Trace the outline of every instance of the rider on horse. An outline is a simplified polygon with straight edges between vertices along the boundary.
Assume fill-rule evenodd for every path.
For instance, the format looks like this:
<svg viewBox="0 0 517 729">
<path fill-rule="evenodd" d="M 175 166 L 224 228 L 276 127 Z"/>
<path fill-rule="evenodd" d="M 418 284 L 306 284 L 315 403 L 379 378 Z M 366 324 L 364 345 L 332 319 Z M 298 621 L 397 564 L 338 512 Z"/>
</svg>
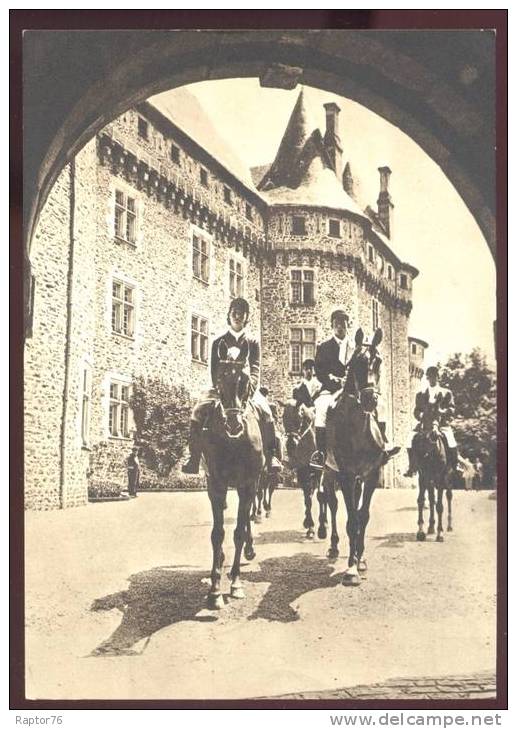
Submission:
<svg viewBox="0 0 517 729">
<path fill-rule="evenodd" d="M 432 366 L 427 369 L 426 374 L 429 384 L 426 389 L 416 394 L 414 416 L 419 421 L 414 431 L 408 451 L 409 461 L 409 468 L 404 475 L 409 477 L 414 475 L 417 471 L 416 453 L 418 445 L 426 424 L 435 423 L 443 436 L 446 445 L 449 465 L 457 474 L 461 475 L 462 470 L 458 462 L 458 456 L 457 445 L 453 431 L 450 424 L 455 412 L 455 404 L 451 390 L 439 386 L 439 370 L 437 366 Z"/>
<path fill-rule="evenodd" d="M 347 391 L 347 382 L 346 378 L 351 362 L 360 354 L 361 350 L 348 336 L 349 316 L 342 310 L 335 310 L 331 316 L 331 324 L 334 334 L 327 340 L 318 345 L 315 361 L 316 376 L 322 385 L 322 389 L 315 401 L 316 412 L 315 417 L 316 441 L 317 450 L 312 456 L 310 466 L 316 470 L 321 470 L 325 462 L 326 452 L 326 425 L 329 408 L 334 406 L 337 398 L 342 391 L 355 394 Z M 401 449 L 400 447 L 385 451 L 385 463 Z"/>
<path fill-rule="evenodd" d="M 259 413 L 264 437 L 264 453 L 269 470 L 278 470 L 282 467 L 274 455 L 276 436 L 273 418 L 268 401 L 259 391 L 258 386 L 260 375 L 260 349 L 258 341 L 244 331 L 249 319 L 249 304 L 244 298 L 232 299 L 227 316 L 228 330 L 221 336 L 214 340 L 211 350 L 211 371 L 212 387 L 194 407 L 191 417 L 189 446 L 191 458 L 182 467 L 183 473 L 198 474 L 202 448 L 202 432 L 218 398 L 216 378 L 222 349 L 228 359 L 244 362 L 249 381 L 253 404 Z"/>
<path fill-rule="evenodd" d="M 304 406 L 305 412 L 310 411 L 315 408 L 315 401 L 321 391 L 321 384 L 314 374 L 315 368 L 315 361 L 309 358 L 303 361 L 302 366 L 302 379 L 293 389 L 292 396 L 298 407 Z"/>
</svg>

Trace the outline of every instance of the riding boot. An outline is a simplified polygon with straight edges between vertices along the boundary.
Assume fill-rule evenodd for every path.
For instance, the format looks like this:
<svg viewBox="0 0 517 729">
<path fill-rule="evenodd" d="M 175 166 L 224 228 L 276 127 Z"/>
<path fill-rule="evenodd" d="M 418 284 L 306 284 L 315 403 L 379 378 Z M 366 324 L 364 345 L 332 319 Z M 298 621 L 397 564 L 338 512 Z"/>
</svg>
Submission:
<svg viewBox="0 0 517 729">
<path fill-rule="evenodd" d="M 392 448 L 384 451 L 382 460 L 381 465 L 383 466 L 387 464 L 391 458 L 398 454 L 400 452 L 401 448 L 397 446 L 396 446 Z"/>
<path fill-rule="evenodd" d="M 449 458 L 449 462 L 451 469 L 458 475 L 463 475 L 463 470 L 460 465 L 458 459 L 458 451 L 457 447 L 448 447 Z"/>
<path fill-rule="evenodd" d="M 192 420 L 190 424 L 190 434 L 189 441 L 190 459 L 182 467 L 182 472 L 189 474 L 198 474 L 199 470 L 201 456 L 202 446 L 201 442 L 202 426 L 199 422 Z"/>
<path fill-rule="evenodd" d="M 414 448 L 408 448 L 407 450 L 408 454 L 409 464 L 407 471 L 403 475 L 406 477 L 410 477 L 414 476 L 417 471 L 417 466 L 415 457 Z"/>
<path fill-rule="evenodd" d="M 316 444 L 317 450 L 312 455 L 308 466 L 314 470 L 321 471 L 325 462 L 326 452 L 326 429 L 323 427 L 315 427 Z"/>
</svg>

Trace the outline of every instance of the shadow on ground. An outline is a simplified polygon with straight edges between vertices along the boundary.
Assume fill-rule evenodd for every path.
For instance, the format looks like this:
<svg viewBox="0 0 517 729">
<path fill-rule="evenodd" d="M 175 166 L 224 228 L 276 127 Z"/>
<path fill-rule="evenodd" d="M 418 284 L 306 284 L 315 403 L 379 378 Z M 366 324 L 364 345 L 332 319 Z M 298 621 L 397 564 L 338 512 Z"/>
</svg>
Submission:
<svg viewBox="0 0 517 729">
<path fill-rule="evenodd" d="M 291 622 L 300 619 L 297 611 L 291 607 L 291 603 L 305 594 L 314 590 L 332 587 L 340 584 L 341 576 L 334 574 L 334 568 L 327 559 L 306 553 L 280 558 L 272 558 L 260 561 L 260 571 L 241 574 L 243 581 L 255 583 L 269 582 L 269 586 L 259 605 L 248 618 L 248 620 L 261 619 L 284 622 Z"/>
<path fill-rule="evenodd" d="M 372 541 L 380 541 L 379 547 L 394 548 L 402 548 L 405 542 L 416 542 L 416 526 L 414 532 L 398 533 L 392 533 L 381 536 L 372 537 Z"/>
<path fill-rule="evenodd" d="M 144 651 L 153 633 L 181 621 L 214 622 L 218 620 L 217 613 L 198 615 L 206 606 L 208 572 L 180 567 L 159 567 L 130 576 L 128 589 L 95 600 L 89 609 L 97 611 L 119 610 L 122 616 L 121 623 L 110 636 L 92 651 L 91 656 L 138 655 Z M 261 619 L 284 622 L 290 622 L 300 619 L 297 611 L 291 607 L 291 603 L 306 593 L 318 589 L 334 587 L 340 583 L 340 575 L 334 575 L 334 568 L 326 559 L 303 553 L 292 556 L 262 560 L 259 571 L 241 573 L 241 577 L 244 583 L 269 583 L 269 587 L 257 606 L 251 593 L 241 607 L 254 609 L 248 620 Z M 145 643 L 136 650 L 135 646 L 144 639 Z M 226 603 L 232 600 L 225 595 Z"/>
<path fill-rule="evenodd" d="M 188 620 L 204 622 L 216 620 L 216 616 L 196 616 L 203 607 L 207 592 L 207 586 L 202 580 L 210 575 L 207 571 L 190 570 L 174 567 L 159 567 L 130 576 L 128 589 L 95 600 L 90 609 L 94 611 L 107 611 L 118 608 L 122 615 L 122 621 L 110 637 L 93 650 L 92 655 L 132 655 L 137 653 L 132 647 L 145 638 L 149 639 L 154 633 L 165 627 L 181 621 Z"/>
<path fill-rule="evenodd" d="M 308 541 L 303 532 L 295 530 L 285 530 L 281 531 L 277 531 L 261 532 L 254 537 L 254 544 L 258 545 L 292 543 L 301 543 L 306 544 Z"/>
</svg>

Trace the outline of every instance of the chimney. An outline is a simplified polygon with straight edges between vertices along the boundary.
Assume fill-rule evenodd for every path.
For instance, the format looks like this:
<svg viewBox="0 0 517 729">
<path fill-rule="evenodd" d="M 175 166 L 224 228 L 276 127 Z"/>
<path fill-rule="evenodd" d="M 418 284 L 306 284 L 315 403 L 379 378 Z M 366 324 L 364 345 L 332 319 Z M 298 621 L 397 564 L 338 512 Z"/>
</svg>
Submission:
<svg viewBox="0 0 517 729">
<path fill-rule="evenodd" d="M 344 191 L 351 197 L 354 198 L 354 180 L 351 171 L 350 163 L 347 162 L 343 173 L 342 182 Z"/>
<path fill-rule="evenodd" d="M 326 129 L 324 137 L 324 143 L 331 166 L 338 178 L 341 179 L 342 155 L 342 149 L 338 131 L 338 116 L 341 108 L 334 102 L 323 104 L 326 112 Z"/>
<path fill-rule="evenodd" d="M 389 182 L 391 171 L 389 167 L 386 166 L 377 168 L 380 174 L 380 189 L 379 196 L 377 201 L 379 218 L 389 238 L 393 238 L 393 210 L 394 206 L 389 193 Z"/>
</svg>

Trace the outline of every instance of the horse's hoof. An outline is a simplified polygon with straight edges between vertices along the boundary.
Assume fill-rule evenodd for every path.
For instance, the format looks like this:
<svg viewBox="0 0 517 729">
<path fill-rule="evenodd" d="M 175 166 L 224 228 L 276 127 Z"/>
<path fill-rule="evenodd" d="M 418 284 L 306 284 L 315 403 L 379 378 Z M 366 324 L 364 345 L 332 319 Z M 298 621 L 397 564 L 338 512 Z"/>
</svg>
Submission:
<svg viewBox="0 0 517 729">
<path fill-rule="evenodd" d="M 342 584 L 345 586 L 356 586 L 360 585 L 361 581 L 361 578 L 356 574 L 349 574 L 345 573 L 342 580 Z"/>
<path fill-rule="evenodd" d="M 453 531 L 453 527 L 452 526 L 448 526 L 447 529 L 448 532 L 452 532 Z"/>
<path fill-rule="evenodd" d="M 339 555 L 339 550 L 336 548 L 329 548 L 329 550 L 327 552 L 327 557 L 330 559 L 337 559 Z"/>
<path fill-rule="evenodd" d="M 244 550 L 244 554 L 245 558 L 248 562 L 253 560 L 256 556 L 256 553 L 253 548 L 245 548 Z"/>
<path fill-rule="evenodd" d="M 308 529 L 311 525 L 307 517 L 306 519 L 304 519 L 302 526 L 304 529 Z"/>
<path fill-rule="evenodd" d="M 262 516 L 257 514 L 254 519 L 254 520 L 256 524 L 260 524 L 262 521 Z"/>
<path fill-rule="evenodd" d="M 319 539 L 323 540 L 327 538 L 327 530 L 325 526 L 320 526 L 318 529 L 317 535 Z"/>
<path fill-rule="evenodd" d="M 366 560 L 362 559 L 360 559 L 358 564 L 357 567 L 359 572 L 364 574 L 365 573 L 367 572 L 367 568 L 368 569 Z"/>
<path fill-rule="evenodd" d="M 207 597 L 207 608 L 211 610 L 220 610 L 224 608 L 224 602 L 223 597 L 220 593 L 216 594 L 209 593 Z"/>
<path fill-rule="evenodd" d="M 444 538 L 442 534 L 438 534 L 436 538 L 436 541 L 439 542 L 444 542 Z"/>
<path fill-rule="evenodd" d="M 266 511 L 265 514 L 266 519 L 269 519 L 271 516 L 271 511 L 269 510 L 270 511 Z"/>
<path fill-rule="evenodd" d="M 230 596 L 235 599 L 244 599 L 245 597 L 245 593 L 242 587 L 240 586 L 231 586 L 230 591 Z"/>
<path fill-rule="evenodd" d="M 433 527 L 429 527 L 427 533 L 429 535 L 434 535 L 435 533 L 435 528 Z"/>
<path fill-rule="evenodd" d="M 314 539 L 315 533 L 314 528 L 311 527 L 307 530 L 306 534 L 306 538 L 309 539 Z"/>
<path fill-rule="evenodd" d="M 426 540 L 426 536 L 425 532 L 418 532 L 416 536 L 417 541 L 422 542 Z"/>
</svg>

